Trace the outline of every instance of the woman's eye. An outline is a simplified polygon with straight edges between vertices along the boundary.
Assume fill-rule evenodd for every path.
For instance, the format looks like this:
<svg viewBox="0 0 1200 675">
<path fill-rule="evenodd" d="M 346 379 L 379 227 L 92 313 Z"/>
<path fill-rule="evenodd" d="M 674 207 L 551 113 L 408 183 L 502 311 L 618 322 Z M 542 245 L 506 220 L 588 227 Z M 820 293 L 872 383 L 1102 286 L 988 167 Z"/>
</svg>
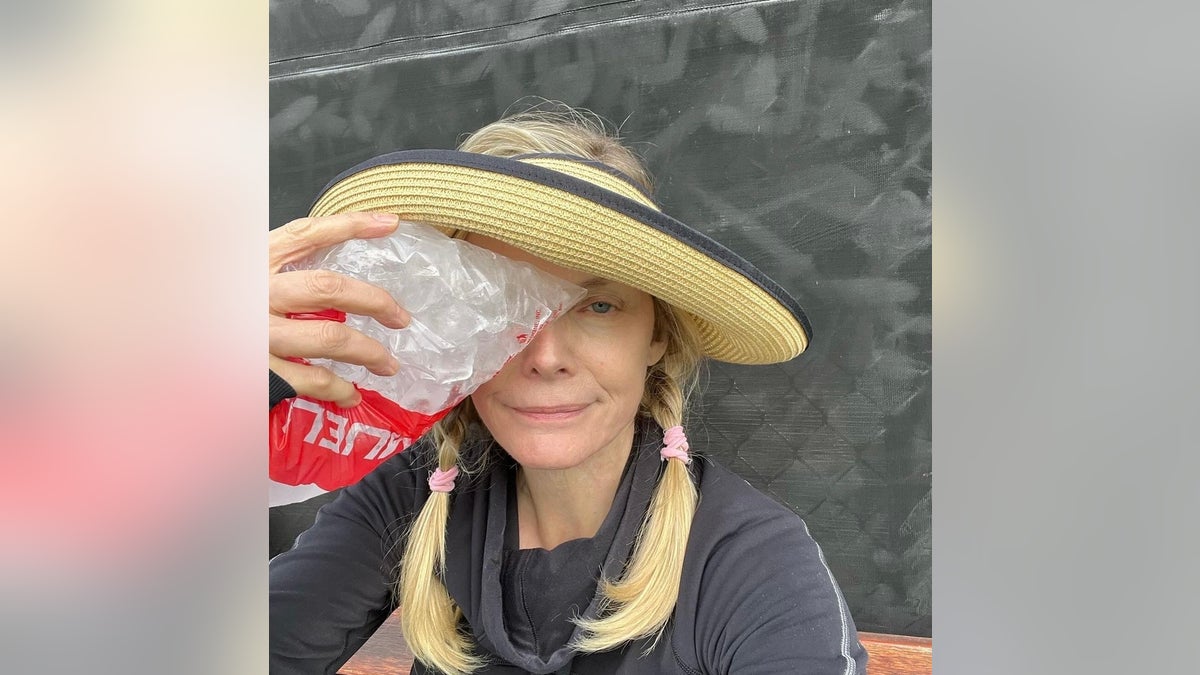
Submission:
<svg viewBox="0 0 1200 675">
<path fill-rule="evenodd" d="M 604 314 L 609 312 L 614 306 L 610 303 L 601 301 L 597 301 L 589 304 L 589 309 L 598 314 Z"/>
</svg>

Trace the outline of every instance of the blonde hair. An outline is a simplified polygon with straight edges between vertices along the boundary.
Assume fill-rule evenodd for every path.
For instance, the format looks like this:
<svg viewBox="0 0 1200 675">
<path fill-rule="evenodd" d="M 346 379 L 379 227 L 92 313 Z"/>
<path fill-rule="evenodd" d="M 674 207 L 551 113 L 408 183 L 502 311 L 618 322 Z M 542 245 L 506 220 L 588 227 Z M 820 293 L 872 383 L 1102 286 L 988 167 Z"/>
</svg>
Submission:
<svg viewBox="0 0 1200 675">
<path fill-rule="evenodd" d="M 671 617 L 677 600 L 688 536 L 699 497 L 686 464 L 679 460 L 668 460 L 653 496 L 622 577 L 600 580 L 601 614 L 593 620 L 576 619 L 584 634 L 572 647 L 581 652 L 604 651 L 644 637 L 658 640 Z M 403 633 L 415 657 L 430 667 L 451 675 L 469 673 L 485 664 L 482 657 L 472 652 L 472 639 L 460 630 L 461 609 L 454 603 L 438 575 L 444 575 L 446 525 L 450 509 L 450 494 L 435 492 L 430 495 L 409 533 L 397 583 Z M 543 107 L 502 119 L 470 135 L 460 146 L 460 150 L 500 156 L 511 156 L 535 152 L 571 154 L 598 161 L 623 172 L 649 193 L 652 181 L 638 158 L 594 115 L 559 105 L 548 110 Z M 698 331 L 688 316 L 655 297 L 655 339 L 667 341 L 663 358 L 648 370 L 640 411 L 664 429 L 683 424 L 689 396 L 694 388 L 702 353 Z M 430 431 L 438 453 L 438 468 L 447 470 L 460 464 L 460 451 L 470 425 L 477 420 L 468 398 Z M 459 469 L 478 470 L 480 465 Z"/>
<path fill-rule="evenodd" d="M 591 112 L 551 102 L 546 103 L 535 108 L 510 116 L 488 125 L 468 136 L 458 147 L 463 151 L 505 157 L 534 153 L 553 153 L 573 155 L 600 162 L 623 173 L 647 193 L 653 192 L 652 179 L 639 158 L 621 143 L 617 130 L 610 132 L 603 119 Z"/>
<path fill-rule="evenodd" d="M 654 492 L 629 561 L 621 578 L 601 581 L 601 615 L 593 620 L 578 620 L 577 624 L 585 630 L 585 637 L 574 645 L 581 652 L 605 651 L 630 641 L 653 636 L 652 646 L 660 638 L 673 612 L 678 596 L 689 532 L 699 497 L 687 465 L 682 460 L 666 460 L 662 476 Z M 665 302 L 655 298 L 657 333 L 668 342 L 663 358 L 649 370 L 641 407 L 642 414 L 654 419 L 664 430 L 684 423 L 688 400 L 694 388 L 702 355 L 699 334 L 693 323 Z"/>
<path fill-rule="evenodd" d="M 446 524 L 450 509 L 450 494 L 442 492 L 432 492 L 410 529 L 398 576 L 396 593 L 401 610 L 401 628 L 412 652 L 417 659 L 444 672 L 452 674 L 469 673 L 483 665 L 483 660 L 471 652 L 472 640 L 458 628 L 462 613 L 439 578 L 445 574 L 445 546 Z M 447 470 L 458 465 L 459 451 L 467 433 L 468 418 L 471 413 L 470 399 L 466 399 L 433 427 L 430 433 L 437 450 L 439 468 Z"/>
</svg>

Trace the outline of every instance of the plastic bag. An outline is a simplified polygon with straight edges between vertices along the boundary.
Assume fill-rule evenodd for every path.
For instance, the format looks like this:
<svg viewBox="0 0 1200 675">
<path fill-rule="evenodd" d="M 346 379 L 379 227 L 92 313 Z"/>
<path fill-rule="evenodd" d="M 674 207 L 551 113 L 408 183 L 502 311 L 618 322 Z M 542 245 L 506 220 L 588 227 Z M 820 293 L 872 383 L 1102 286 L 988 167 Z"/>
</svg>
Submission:
<svg viewBox="0 0 1200 675">
<path fill-rule="evenodd" d="M 393 235 L 378 239 L 353 240 L 331 248 L 308 262 L 285 269 L 326 269 L 377 285 L 395 297 L 413 316 L 409 327 L 398 330 L 384 327 L 372 319 L 331 310 L 294 318 L 339 320 L 382 343 L 402 365 L 395 376 L 379 376 L 360 366 L 314 358 L 310 363 L 326 367 L 361 390 L 362 403 L 350 409 L 302 397 L 286 400 L 274 407 L 270 415 L 270 468 L 272 505 L 294 501 L 351 484 L 397 452 L 406 449 L 448 411 L 499 371 L 540 329 L 587 294 L 585 290 L 527 264 L 514 261 L 420 224 L 403 222 Z M 301 489 L 280 489 L 280 484 Z"/>
</svg>

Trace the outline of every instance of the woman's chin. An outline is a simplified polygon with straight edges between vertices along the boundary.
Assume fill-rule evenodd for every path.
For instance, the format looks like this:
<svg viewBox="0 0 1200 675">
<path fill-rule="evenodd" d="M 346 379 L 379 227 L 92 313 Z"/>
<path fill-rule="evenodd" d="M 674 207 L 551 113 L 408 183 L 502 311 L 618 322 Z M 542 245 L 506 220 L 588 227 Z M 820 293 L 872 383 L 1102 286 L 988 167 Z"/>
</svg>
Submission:
<svg viewBox="0 0 1200 675">
<path fill-rule="evenodd" d="M 575 469 L 587 465 L 598 467 L 615 465 L 623 467 L 631 444 L 620 444 L 608 443 L 600 445 L 597 438 L 581 438 L 575 434 L 539 434 L 521 439 L 514 439 L 507 445 L 502 438 L 497 440 L 510 456 L 526 470 L 542 470 L 546 471 Z"/>
<path fill-rule="evenodd" d="M 506 450 L 511 457 L 526 470 L 564 470 L 574 468 L 583 463 L 590 456 L 588 452 L 571 448 L 565 448 L 561 445 L 551 445 L 544 447 L 526 445 L 516 452 Z"/>
</svg>

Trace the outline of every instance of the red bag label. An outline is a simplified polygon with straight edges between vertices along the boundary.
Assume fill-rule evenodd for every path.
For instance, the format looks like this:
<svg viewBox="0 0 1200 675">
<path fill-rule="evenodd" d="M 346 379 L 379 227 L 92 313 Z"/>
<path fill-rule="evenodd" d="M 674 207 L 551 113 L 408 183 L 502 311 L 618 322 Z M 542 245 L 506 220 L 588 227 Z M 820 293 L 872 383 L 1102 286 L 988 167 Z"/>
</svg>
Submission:
<svg viewBox="0 0 1200 675">
<path fill-rule="evenodd" d="M 329 491 L 353 484 L 390 457 L 410 446 L 447 413 L 449 409 L 430 415 L 408 411 L 375 391 L 359 389 L 362 399 L 359 405 L 347 410 L 329 402 L 300 397 L 286 400 L 275 406 L 270 412 L 270 478 L 277 482 L 290 485 L 314 484 Z"/>
</svg>

